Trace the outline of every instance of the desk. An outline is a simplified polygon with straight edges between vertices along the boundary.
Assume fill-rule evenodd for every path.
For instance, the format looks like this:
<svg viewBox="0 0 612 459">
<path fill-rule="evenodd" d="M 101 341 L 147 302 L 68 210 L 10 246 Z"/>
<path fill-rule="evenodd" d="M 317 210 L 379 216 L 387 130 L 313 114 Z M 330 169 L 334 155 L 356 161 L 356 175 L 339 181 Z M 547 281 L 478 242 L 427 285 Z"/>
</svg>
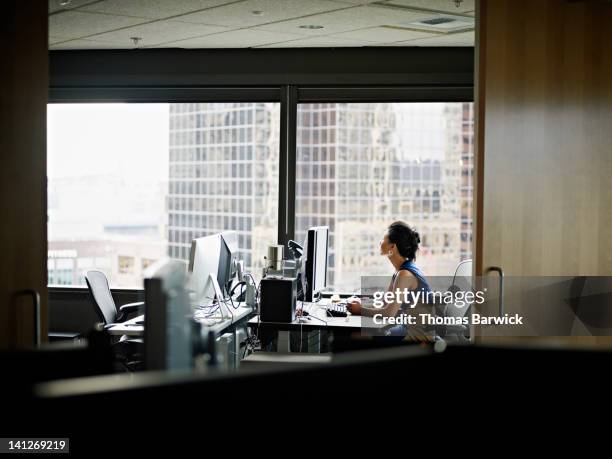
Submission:
<svg viewBox="0 0 612 459">
<path fill-rule="evenodd" d="M 131 319 L 108 328 L 107 332 L 112 335 L 142 336 L 144 332 L 144 325 L 137 323 L 144 322 L 144 315 L 140 315 Z"/>
<path fill-rule="evenodd" d="M 230 307 L 230 310 L 233 315 L 226 318 L 212 321 L 202 321 L 208 331 L 212 331 L 218 334 L 220 334 L 231 326 L 241 321 L 249 315 L 252 311 L 251 307 L 243 306 L 239 306 L 238 308 L 234 309 Z M 144 323 L 140 324 L 138 322 L 144 322 L 144 315 L 141 315 L 108 328 L 108 333 L 112 335 L 142 336 L 144 333 Z"/>
<path fill-rule="evenodd" d="M 257 327 L 272 327 L 278 330 L 283 330 L 287 331 L 296 330 L 331 330 L 344 332 L 359 331 L 363 328 L 385 328 L 385 325 L 376 325 L 371 318 L 367 317 L 357 316 L 349 314 L 347 317 L 328 317 L 325 307 L 330 303 L 323 300 L 319 303 L 304 303 L 304 310 L 309 313 L 309 316 L 302 318 L 297 318 L 292 322 L 288 323 L 284 322 L 261 322 L 258 314 L 248 321 L 248 326 L 252 328 Z"/>
<path fill-rule="evenodd" d="M 348 337 L 355 333 L 360 333 L 364 328 L 373 329 L 382 329 L 387 326 L 374 324 L 372 318 L 352 315 L 350 314 L 346 317 L 328 317 L 325 308 L 330 302 L 322 299 L 319 303 L 304 303 L 304 309 L 309 315 L 302 318 L 297 318 L 292 322 L 261 322 L 258 314 L 248 321 L 247 325 L 257 333 L 265 349 L 276 337 L 278 341 L 277 349 L 282 352 L 290 352 L 291 344 L 290 332 L 299 332 L 299 335 L 303 333 L 308 341 L 305 346 L 299 345 L 298 349 L 304 349 L 312 353 L 321 352 L 321 332 L 332 332 L 335 337 Z M 299 336 L 300 342 L 303 336 Z"/>
</svg>

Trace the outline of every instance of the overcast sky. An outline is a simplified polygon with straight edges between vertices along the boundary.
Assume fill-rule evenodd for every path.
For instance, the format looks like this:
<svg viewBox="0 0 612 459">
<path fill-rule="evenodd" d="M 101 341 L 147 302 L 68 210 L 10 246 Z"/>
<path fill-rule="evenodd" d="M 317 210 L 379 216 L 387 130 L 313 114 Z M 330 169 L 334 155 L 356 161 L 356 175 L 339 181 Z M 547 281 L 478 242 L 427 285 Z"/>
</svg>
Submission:
<svg viewBox="0 0 612 459">
<path fill-rule="evenodd" d="M 106 104 L 48 104 L 48 177 L 52 178 L 107 174 L 129 179 L 136 178 L 143 181 L 168 179 L 168 150 L 169 104 Z"/>
</svg>

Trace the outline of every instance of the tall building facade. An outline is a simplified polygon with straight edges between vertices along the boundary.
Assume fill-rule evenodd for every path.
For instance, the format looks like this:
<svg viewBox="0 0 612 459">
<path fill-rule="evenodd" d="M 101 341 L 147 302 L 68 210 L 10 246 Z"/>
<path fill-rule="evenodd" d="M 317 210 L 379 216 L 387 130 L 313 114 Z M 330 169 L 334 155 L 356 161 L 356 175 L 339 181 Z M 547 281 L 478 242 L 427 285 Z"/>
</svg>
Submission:
<svg viewBox="0 0 612 459">
<path fill-rule="evenodd" d="M 379 242 L 389 224 L 395 220 L 404 220 L 419 231 L 422 241 L 417 263 L 430 275 L 449 275 L 458 261 L 469 256 L 471 248 L 471 203 L 464 202 L 470 191 L 471 158 L 471 140 L 466 116 L 470 116 L 471 104 L 413 104 L 355 103 L 351 104 L 313 104 L 300 106 L 298 121 L 296 236 L 302 241 L 307 227 L 321 225 L 330 226 L 330 283 L 339 288 L 357 288 L 361 276 L 384 274 L 389 270 L 388 262 L 379 253 Z M 470 144 L 464 144 L 466 136 Z"/>
<path fill-rule="evenodd" d="M 388 274 L 390 264 L 379 253 L 378 246 L 387 226 L 394 220 L 404 220 L 419 231 L 422 240 L 418 263 L 428 275 L 449 275 L 459 261 L 471 255 L 471 219 L 473 110 L 471 104 L 452 103 L 438 104 L 343 103 L 299 105 L 297 138 L 296 241 L 304 241 L 306 228 L 325 224 L 330 227 L 329 282 L 341 288 L 357 288 L 361 275 Z M 279 105 L 270 103 L 171 104 L 168 213 L 168 252 L 171 257 L 187 260 L 192 238 L 231 229 L 238 231 L 240 253 L 249 269 L 260 272 L 267 246 L 276 242 L 278 201 Z"/>
<path fill-rule="evenodd" d="M 237 232 L 240 255 L 248 268 L 257 274 L 262 269 L 267 246 L 277 242 L 278 168 L 280 105 L 273 103 L 186 103 L 170 105 L 168 221 L 168 253 L 170 257 L 188 260 L 191 241 L 195 238 L 231 229 Z"/>
</svg>

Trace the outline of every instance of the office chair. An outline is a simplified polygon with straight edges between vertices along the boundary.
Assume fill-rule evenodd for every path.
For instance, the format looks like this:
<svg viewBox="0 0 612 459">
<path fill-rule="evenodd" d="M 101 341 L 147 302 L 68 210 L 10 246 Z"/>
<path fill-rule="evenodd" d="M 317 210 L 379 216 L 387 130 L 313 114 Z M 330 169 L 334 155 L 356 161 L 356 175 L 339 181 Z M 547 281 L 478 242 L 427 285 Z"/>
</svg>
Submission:
<svg viewBox="0 0 612 459">
<path fill-rule="evenodd" d="M 106 275 L 102 272 L 93 270 L 85 272 L 85 278 L 95 310 L 101 320 L 104 330 L 129 318 L 128 315 L 144 309 L 144 302 L 138 302 L 126 304 L 117 308 L 112 296 Z M 140 368 L 143 352 L 143 340 L 121 336 L 113 345 L 117 360 L 127 369 L 131 371 Z"/>
<path fill-rule="evenodd" d="M 127 319 L 129 314 L 144 309 L 144 302 L 136 302 L 123 305 L 117 309 L 116 305 L 112 296 L 106 276 L 102 271 L 86 271 L 85 278 L 96 312 L 104 324 L 105 328 L 108 328 L 116 323 L 122 322 Z"/>
<path fill-rule="evenodd" d="M 469 291 L 473 291 L 472 270 L 473 263 L 471 259 L 460 261 L 455 270 L 452 283 L 448 290 L 454 292 L 461 291 L 465 292 Z M 445 325 L 438 330 L 439 335 L 447 341 L 462 342 L 469 342 L 469 334 L 470 330 L 469 326 L 463 325 Z M 464 317 L 468 312 L 473 302 L 467 302 L 462 306 L 458 306 L 454 304 L 446 305 L 443 312 L 444 317 Z"/>
</svg>

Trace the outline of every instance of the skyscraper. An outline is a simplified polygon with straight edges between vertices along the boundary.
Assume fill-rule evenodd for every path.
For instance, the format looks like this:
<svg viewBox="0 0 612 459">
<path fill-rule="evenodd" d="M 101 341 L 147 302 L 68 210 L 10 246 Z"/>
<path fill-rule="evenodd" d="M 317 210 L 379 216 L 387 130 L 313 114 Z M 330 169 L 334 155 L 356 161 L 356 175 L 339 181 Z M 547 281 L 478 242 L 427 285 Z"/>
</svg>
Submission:
<svg viewBox="0 0 612 459">
<path fill-rule="evenodd" d="M 471 248 L 471 226 L 472 104 L 451 103 L 443 104 L 340 103 L 336 104 L 300 104 L 298 111 L 296 191 L 296 240 L 301 243 L 308 227 L 322 225 L 330 226 L 329 282 L 341 288 L 357 287 L 361 276 L 388 273 L 388 262 L 378 254 L 378 243 L 388 225 L 395 220 L 405 220 L 420 232 L 422 241 L 418 262 L 429 275 L 448 275 L 460 259 L 469 257 Z M 191 240 L 196 237 L 229 229 L 238 230 L 240 252 L 248 267 L 259 273 L 267 245 L 276 243 L 278 193 L 279 105 L 270 103 L 221 104 L 172 104 L 170 109 L 169 214 L 169 256 L 187 260 Z"/>
<path fill-rule="evenodd" d="M 460 259 L 470 255 L 471 214 L 463 201 L 470 185 L 465 179 L 462 187 L 462 173 L 471 171 L 470 147 L 462 149 L 462 133 L 469 137 L 468 126 L 462 131 L 463 117 L 471 112 L 460 104 L 414 104 L 351 103 L 347 104 L 313 104 L 300 106 L 298 120 L 296 231 L 298 240 L 302 239 L 308 226 L 330 225 L 330 282 L 337 287 L 354 288 L 362 275 L 386 274 L 389 265 L 379 254 L 378 244 L 387 226 L 394 220 L 404 220 L 420 232 L 422 241 L 418 264 L 430 275 L 448 275 Z"/>
<path fill-rule="evenodd" d="M 279 125 L 280 108 L 278 103 L 187 103 L 170 105 L 168 226 L 168 250 L 171 257 L 188 260 L 191 241 L 195 238 L 229 229 L 237 230 L 240 254 L 248 268 L 258 273 L 263 265 L 263 259 L 267 245 L 276 243 L 277 235 Z"/>
</svg>

